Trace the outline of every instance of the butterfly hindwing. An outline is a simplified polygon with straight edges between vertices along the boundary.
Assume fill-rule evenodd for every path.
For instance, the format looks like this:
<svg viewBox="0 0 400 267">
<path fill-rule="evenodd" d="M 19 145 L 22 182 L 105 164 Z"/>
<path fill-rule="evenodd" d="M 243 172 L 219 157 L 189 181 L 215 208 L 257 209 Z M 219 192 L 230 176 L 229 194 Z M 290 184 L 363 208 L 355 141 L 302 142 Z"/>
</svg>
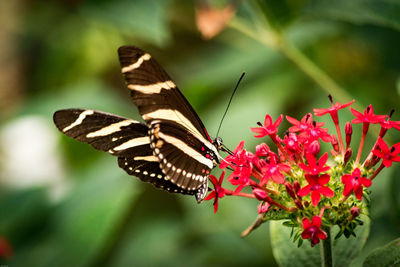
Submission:
<svg viewBox="0 0 400 267">
<path fill-rule="evenodd" d="M 123 169 L 130 175 L 138 177 L 141 181 L 150 183 L 157 188 L 173 193 L 178 193 L 183 194 L 194 195 L 197 191 L 190 190 L 186 190 L 179 187 L 167 179 L 165 175 L 161 170 L 158 162 L 151 162 L 143 160 L 134 160 L 131 158 L 119 157 L 118 160 L 119 167 Z"/>
<path fill-rule="evenodd" d="M 155 156 L 159 159 L 161 169 L 170 181 L 184 189 L 195 190 L 208 182 L 208 175 L 213 167 L 212 152 L 188 130 L 180 125 L 172 121 L 154 121 L 150 128 L 151 147 Z"/>
</svg>

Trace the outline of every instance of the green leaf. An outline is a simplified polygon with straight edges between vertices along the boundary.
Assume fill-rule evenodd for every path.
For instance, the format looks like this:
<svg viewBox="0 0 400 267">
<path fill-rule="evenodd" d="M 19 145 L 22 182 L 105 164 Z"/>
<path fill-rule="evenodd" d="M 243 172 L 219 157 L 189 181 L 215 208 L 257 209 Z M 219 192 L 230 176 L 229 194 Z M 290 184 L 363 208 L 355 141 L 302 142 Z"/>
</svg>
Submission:
<svg viewBox="0 0 400 267">
<path fill-rule="evenodd" d="M 388 27 L 400 30 L 400 2 L 393 0 L 351 0 L 353 1 L 342 0 L 332 1 L 326 0 L 312 1 L 306 10 L 308 14 L 312 14 L 324 18 L 329 17 L 333 19 L 346 21 L 357 24 L 370 24 Z"/>
<path fill-rule="evenodd" d="M 270 227 L 271 241 L 273 249 L 273 253 L 276 260 L 280 266 L 321 266 L 320 249 L 320 243 L 312 248 L 309 241 L 304 242 L 301 247 L 298 248 L 296 243 L 289 239 L 291 229 L 282 225 L 282 221 L 270 221 Z M 349 266 L 353 260 L 363 247 L 369 234 L 369 220 L 367 216 L 362 216 L 362 218 L 364 225 L 356 228 L 355 230 L 357 237 L 351 237 L 347 239 L 343 237 L 337 240 L 333 241 L 334 257 L 335 266 Z M 330 235 L 335 236 L 339 231 L 338 227 L 335 227 Z"/>
<path fill-rule="evenodd" d="M 384 247 L 378 248 L 371 252 L 368 256 L 364 262 L 364 267 L 383 266 L 397 266 L 400 262 L 400 238 L 398 238 L 385 245 Z"/>
</svg>

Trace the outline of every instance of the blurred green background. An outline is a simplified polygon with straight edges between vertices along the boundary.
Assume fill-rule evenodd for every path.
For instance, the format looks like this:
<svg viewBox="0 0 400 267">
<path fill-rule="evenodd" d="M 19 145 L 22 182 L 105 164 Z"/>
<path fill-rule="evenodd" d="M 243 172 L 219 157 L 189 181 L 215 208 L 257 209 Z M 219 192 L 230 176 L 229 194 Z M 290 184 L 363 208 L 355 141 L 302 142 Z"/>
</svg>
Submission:
<svg viewBox="0 0 400 267">
<path fill-rule="evenodd" d="M 340 103 L 356 98 L 355 108 L 361 110 L 372 103 L 377 114 L 386 114 L 393 108 L 400 110 L 400 2 L 391 0 L 285 1 L 209 1 L 210 6 L 222 12 L 213 16 L 203 1 L 165 0 L 14 0 L 0 2 L 0 236 L 11 244 L 13 253 L 0 259 L 0 264 L 14 266 L 275 266 L 269 239 L 268 224 L 263 225 L 244 240 L 239 235 L 257 216 L 257 201 L 235 198 L 222 198 L 218 213 L 214 215 L 211 201 L 197 205 L 194 197 L 173 195 L 160 191 L 129 176 L 116 165 L 116 158 L 63 136 L 52 123 L 52 113 L 59 109 L 73 107 L 96 109 L 136 119 L 140 117 L 130 98 L 121 75 L 116 51 L 120 45 L 135 45 L 150 52 L 170 74 L 199 114 L 211 135 L 215 135 L 219 122 L 235 84 L 243 70 L 247 73 L 233 101 L 220 133 L 226 145 L 232 149 L 242 140 L 246 140 L 246 148 L 252 152 L 259 141 L 253 138 L 250 129 L 268 113 L 275 119 L 281 113 L 300 118 L 314 108 L 329 107 L 328 92 Z M 370 251 L 400 236 L 400 167 L 396 163 L 393 168 L 384 170 L 372 187 L 371 233 L 358 263 Z M 214 20 L 221 20 L 225 28 L 213 38 L 203 38 L 195 20 L 214 29 Z M 392 144 L 400 141 L 400 134 L 389 130 L 387 141 Z M 362 134 L 359 126 L 354 128 L 353 149 Z M 353 117 L 348 110 L 340 113 L 341 124 Z M 366 148 L 370 148 L 376 137 L 377 129 L 368 136 Z M 392 118 L 400 120 L 399 111 Z"/>
</svg>

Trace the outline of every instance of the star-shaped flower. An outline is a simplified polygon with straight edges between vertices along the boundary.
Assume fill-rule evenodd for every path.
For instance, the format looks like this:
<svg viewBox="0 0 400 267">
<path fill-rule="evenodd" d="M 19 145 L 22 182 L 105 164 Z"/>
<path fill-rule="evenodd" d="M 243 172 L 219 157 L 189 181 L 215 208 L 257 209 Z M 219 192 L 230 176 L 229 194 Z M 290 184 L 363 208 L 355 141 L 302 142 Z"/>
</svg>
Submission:
<svg viewBox="0 0 400 267">
<path fill-rule="evenodd" d="M 361 200 L 362 198 L 363 190 L 363 186 L 367 187 L 371 186 L 372 182 L 370 179 L 361 176 L 361 172 L 359 168 L 355 168 L 357 169 L 354 169 L 351 175 L 347 174 L 343 175 L 341 179 L 345 187 L 344 186 L 343 195 L 347 196 L 353 191 L 358 199 Z"/>
<path fill-rule="evenodd" d="M 303 224 L 303 229 L 304 229 L 301 235 L 303 239 L 310 239 L 312 247 L 320 242 L 320 239 L 324 240 L 328 237 L 327 236 L 326 232 L 325 232 L 320 229 L 322 224 L 322 219 L 318 216 L 313 216 L 311 224 L 308 218 L 304 218 L 302 222 Z"/>
<path fill-rule="evenodd" d="M 259 122 L 260 127 L 252 127 L 251 130 L 258 135 L 256 135 L 253 137 L 259 138 L 263 137 L 267 135 L 276 135 L 276 134 L 278 131 L 278 127 L 282 121 L 283 120 L 283 116 L 282 113 L 274 123 L 273 124 L 271 116 L 267 114 L 265 117 L 264 125 L 263 125 L 260 123 Z"/>
<path fill-rule="evenodd" d="M 370 105 L 365 109 L 364 113 L 361 113 L 351 108 L 351 111 L 356 118 L 352 120 L 353 125 L 354 124 L 363 123 L 370 123 L 374 124 L 379 123 L 384 120 L 387 116 L 388 115 L 376 115 L 373 113 L 373 109 L 372 105 Z"/>
<path fill-rule="evenodd" d="M 317 161 L 314 155 L 312 154 L 307 153 L 306 156 L 308 164 L 309 165 L 306 165 L 302 163 L 299 164 L 299 167 L 304 170 L 306 174 L 317 175 L 321 173 L 329 170 L 330 168 L 329 166 L 325 166 L 326 163 L 328 158 L 328 153 L 326 152 L 325 154 L 321 156 L 321 158 Z"/>
<path fill-rule="evenodd" d="M 400 143 L 398 143 L 394 145 L 390 148 L 388 146 L 381 137 L 378 137 L 377 145 L 377 149 L 372 150 L 373 154 L 377 156 L 378 157 L 383 159 L 383 164 L 386 168 L 391 166 L 393 161 L 398 162 L 400 162 L 400 156 L 397 155 L 400 153 Z"/>
<path fill-rule="evenodd" d="M 289 128 L 289 131 L 292 132 L 301 132 L 305 131 L 311 127 L 313 127 L 313 117 L 311 113 L 307 113 L 301 120 L 302 121 L 299 121 L 296 119 L 289 116 L 286 116 L 287 121 L 293 125 L 293 126 Z M 318 127 L 322 127 L 325 123 L 323 122 L 321 123 L 316 123 L 317 128 Z"/>
<path fill-rule="evenodd" d="M 226 189 L 222 188 L 222 183 L 224 178 L 225 172 L 225 170 L 224 170 L 221 175 L 218 181 L 214 175 L 210 175 L 210 179 L 214 186 L 214 188 L 205 199 L 206 200 L 210 200 L 214 198 L 214 204 L 213 202 L 214 208 L 214 213 L 216 213 L 218 209 L 218 199 L 225 197 Z"/>
<path fill-rule="evenodd" d="M 311 198 L 312 204 L 313 206 L 317 206 L 320 200 L 321 194 L 329 198 L 333 197 L 334 193 L 329 187 L 325 186 L 324 185 L 328 183 L 331 177 L 327 174 L 319 175 L 312 175 L 306 174 L 305 177 L 309 184 L 302 188 L 297 192 L 298 196 L 303 197 L 311 193 Z"/>
<path fill-rule="evenodd" d="M 315 115 L 318 116 L 322 116 L 329 113 L 331 116 L 334 122 L 334 123 L 338 122 L 338 110 L 345 108 L 349 106 L 355 101 L 354 99 L 351 101 L 343 105 L 338 102 L 337 101 L 334 105 L 333 102 L 332 98 L 330 95 L 331 105 L 333 105 L 329 108 L 323 109 L 313 109 Z"/>
<path fill-rule="evenodd" d="M 270 158 L 269 163 L 265 163 L 262 167 L 262 173 L 264 174 L 262 179 L 260 183 L 261 185 L 265 185 L 268 181 L 270 178 L 275 182 L 279 184 L 280 184 L 284 183 L 285 179 L 285 177 L 282 173 L 282 172 L 286 172 L 287 173 L 291 171 L 291 167 L 288 165 L 282 163 L 278 163 L 277 161 L 277 157 L 275 154 L 271 154 Z"/>
</svg>

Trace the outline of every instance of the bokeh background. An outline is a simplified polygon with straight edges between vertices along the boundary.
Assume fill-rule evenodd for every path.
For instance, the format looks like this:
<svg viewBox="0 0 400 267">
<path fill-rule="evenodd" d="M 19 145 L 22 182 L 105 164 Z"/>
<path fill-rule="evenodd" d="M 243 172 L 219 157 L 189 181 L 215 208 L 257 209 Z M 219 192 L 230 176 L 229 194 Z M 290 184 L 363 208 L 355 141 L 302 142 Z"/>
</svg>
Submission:
<svg viewBox="0 0 400 267">
<path fill-rule="evenodd" d="M 299 119 L 313 108 L 329 107 L 328 93 L 342 103 L 356 98 L 355 108 L 361 110 L 372 103 L 377 114 L 387 114 L 392 107 L 398 110 L 392 118 L 400 121 L 400 2 L 386 0 L 252 1 L 116 0 L 13 0 L 0 3 L 0 263 L 13 266 L 274 266 L 267 222 L 243 240 L 239 235 L 257 216 L 257 202 L 250 199 L 228 198 L 221 199 L 218 213 L 214 215 L 211 201 L 198 205 L 193 197 L 172 195 L 155 189 L 119 169 L 115 158 L 64 136 L 57 131 L 52 121 L 52 112 L 63 108 L 76 107 L 96 109 L 136 119 L 140 117 L 130 98 L 121 75 L 116 50 L 121 45 L 135 45 L 150 52 L 170 74 L 199 114 L 211 135 L 215 135 L 220 120 L 235 84 L 243 70 L 247 73 L 236 94 L 219 134 L 232 150 L 240 140 L 246 140 L 246 149 L 253 151 L 257 143 L 249 128 L 269 114 L 274 118 L 283 113 Z M 362 254 L 353 264 L 359 264 L 368 252 L 400 236 L 400 169 L 398 164 L 383 171 L 372 187 L 371 232 Z M 386 140 L 390 143 L 399 142 L 400 134 L 390 131 Z M 372 129 L 365 148 L 370 148 L 379 129 Z M 353 146 L 360 140 L 361 127 L 355 127 Z M 341 112 L 341 122 L 353 118 L 348 110 Z M 329 117 L 319 119 L 331 125 Z"/>
</svg>

